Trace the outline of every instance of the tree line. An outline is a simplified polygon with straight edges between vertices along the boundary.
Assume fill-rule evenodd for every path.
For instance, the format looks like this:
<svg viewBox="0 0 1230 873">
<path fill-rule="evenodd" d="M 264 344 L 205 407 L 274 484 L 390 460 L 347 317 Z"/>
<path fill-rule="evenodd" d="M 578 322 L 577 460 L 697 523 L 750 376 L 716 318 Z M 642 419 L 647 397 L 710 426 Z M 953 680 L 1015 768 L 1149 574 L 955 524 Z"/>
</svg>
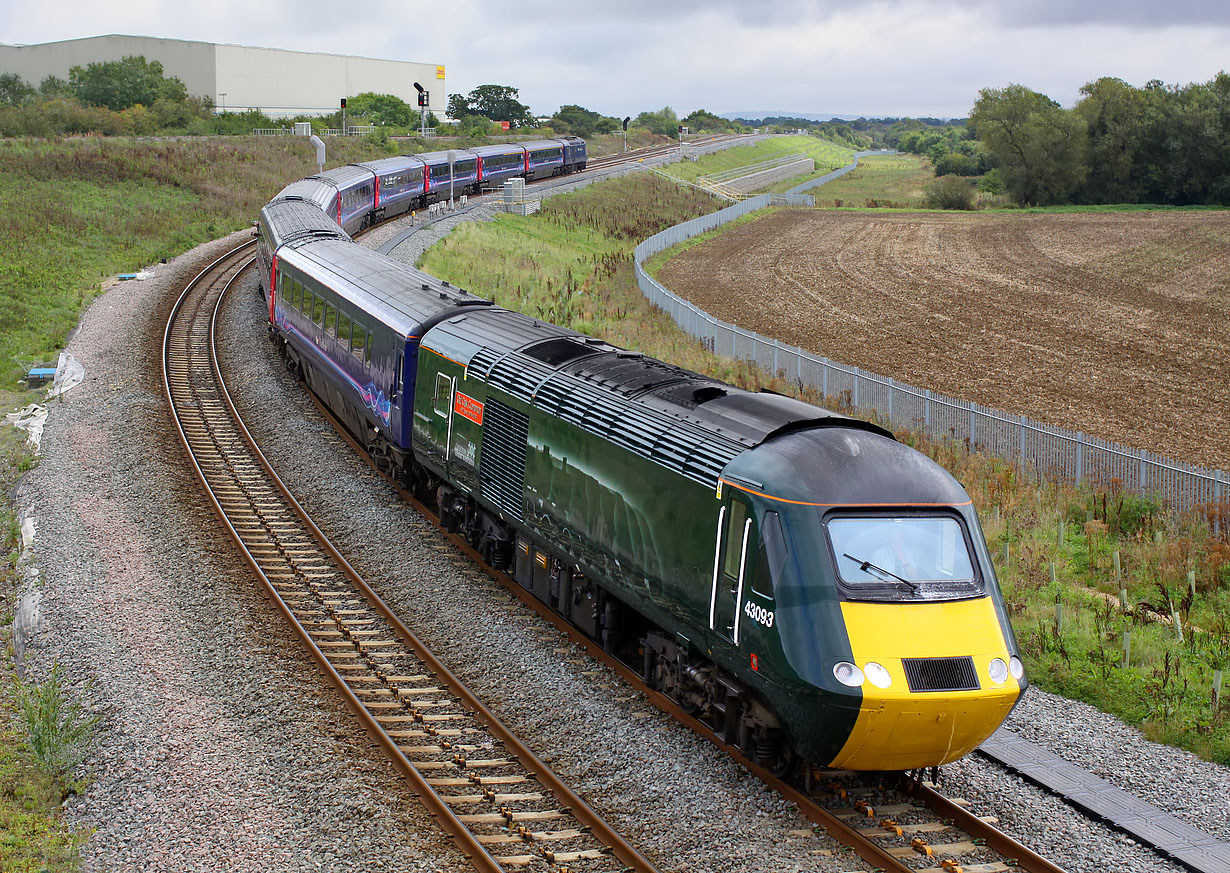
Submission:
<svg viewBox="0 0 1230 873">
<path fill-rule="evenodd" d="M 969 119 L 969 127 L 998 170 L 1009 193 L 1018 203 L 1041 205 L 1063 203 L 1152 203 L 1177 205 L 1230 204 L 1230 76 L 1220 71 L 1210 82 L 1168 86 L 1154 79 L 1139 89 L 1115 78 L 1100 78 L 1081 87 L 1081 98 L 1068 110 L 1045 95 L 1020 85 L 982 89 Z"/>
</svg>

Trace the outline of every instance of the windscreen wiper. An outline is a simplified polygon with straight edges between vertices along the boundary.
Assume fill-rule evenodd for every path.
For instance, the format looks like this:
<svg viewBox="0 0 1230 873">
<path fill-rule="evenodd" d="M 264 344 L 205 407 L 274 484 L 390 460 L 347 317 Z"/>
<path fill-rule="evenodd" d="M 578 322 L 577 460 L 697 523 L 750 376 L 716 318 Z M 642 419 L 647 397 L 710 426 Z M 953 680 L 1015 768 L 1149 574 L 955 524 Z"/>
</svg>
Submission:
<svg viewBox="0 0 1230 873">
<path fill-rule="evenodd" d="M 909 587 L 912 593 L 918 593 L 918 586 L 914 583 L 895 574 L 866 560 L 865 561 L 843 552 L 843 556 L 857 563 L 861 572 L 865 572 L 870 569 L 880 574 L 882 578 L 887 577 L 886 581 L 891 580 L 901 583 Z"/>
</svg>

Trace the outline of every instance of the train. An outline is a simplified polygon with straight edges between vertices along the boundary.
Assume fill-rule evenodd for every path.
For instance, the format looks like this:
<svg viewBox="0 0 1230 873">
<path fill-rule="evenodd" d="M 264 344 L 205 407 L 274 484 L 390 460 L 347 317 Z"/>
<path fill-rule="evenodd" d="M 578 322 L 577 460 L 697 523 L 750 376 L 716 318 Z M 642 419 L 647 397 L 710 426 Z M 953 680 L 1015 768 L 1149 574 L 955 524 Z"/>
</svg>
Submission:
<svg viewBox="0 0 1230 873">
<path fill-rule="evenodd" d="M 971 497 L 947 471 L 879 426 L 771 392 L 746 390 L 493 304 L 490 300 L 355 244 L 346 231 L 378 219 L 351 211 L 344 198 L 358 173 L 341 167 L 313 179 L 334 185 L 332 197 L 313 196 L 296 182 L 263 208 L 258 224 L 260 283 L 268 305 L 270 334 L 290 366 L 366 449 L 376 465 L 436 508 L 442 524 L 599 645 L 641 670 L 649 686 L 665 693 L 751 760 L 779 774 L 805 766 L 897 772 L 941 765 L 970 753 L 1001 724 L 1029 685 Z M 581 168 L 585 157 L 560 141 L 551 157 L 560 173 Z M 374 192 L 364 208 L 382 207 Z"/>
<path fill-rule="evenodd" d="M 494 187 L 515 176 L 529 181 L 585 170 L 587 157 L 586 141 L 573 135 L 560 138 L 399 156 L 340 167 L 299 180 L 283 190 L 276 199 L 294 199 L 314 203 L 350 235 L 370 225 L 446 199 L 479 192 L 484 187 Z"/>
</svg>

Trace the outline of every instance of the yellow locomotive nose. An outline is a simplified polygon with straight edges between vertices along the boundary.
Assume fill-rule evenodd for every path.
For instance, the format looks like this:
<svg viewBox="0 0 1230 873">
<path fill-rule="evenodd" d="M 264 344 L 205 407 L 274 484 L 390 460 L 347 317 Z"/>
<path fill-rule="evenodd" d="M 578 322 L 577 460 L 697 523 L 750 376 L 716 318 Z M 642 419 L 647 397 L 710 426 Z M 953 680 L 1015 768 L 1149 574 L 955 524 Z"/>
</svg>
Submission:
<svg viewBox="0 0 1230 873">
<path fill-rule="evenodd" d="M 829 766 L 848 769 L 907 769 L 943 764 L 969 754 L 1001 724 L 1020 695 L 1019 664 L 1011 655 L 992 598 L 985 598 L 941 603 L 896 603 L 844 602 L 841 606 L 855 664 L 863 674 L 861 709 L 849 739 Z"/>
</svg>

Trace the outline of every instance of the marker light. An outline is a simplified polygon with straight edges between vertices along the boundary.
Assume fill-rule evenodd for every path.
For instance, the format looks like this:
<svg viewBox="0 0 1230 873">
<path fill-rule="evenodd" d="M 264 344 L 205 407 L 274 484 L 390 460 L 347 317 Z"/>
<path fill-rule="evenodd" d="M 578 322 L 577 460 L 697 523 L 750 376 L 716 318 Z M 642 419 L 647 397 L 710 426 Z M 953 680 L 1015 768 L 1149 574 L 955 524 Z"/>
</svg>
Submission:
<svg viewBox="0 0 1230 873">
<path fill-rule="evenodd" d="M 1006 663 L 1000 658 L 995 658 L 990 663 L 988 669 L 988 674 L 993 682 L 1000 684 L 1004 683 L 1008 677 L 1008 668 Z"/>
<path fill-rule="evenodd" d="M 1009 661 L 1009 672 L 1014 679 L 1020 681 L 1023 677 L 1024 671 L 1022 662 L 1019 657 L 1013 655 Z"/>
<path fill-rule="evenodd" d="M 838 662 L 833 669 L 834 675 L 837 680 L 844 685 L 851 687 L 857 687 L 861 685 L 864 679 L 862 671 L 858 667 L 851 663 L 847 662 Z"/>
<path fill-rule="evenodd" d="M 886 689 L 892 684 L 892 678 L 888 670 L 883 666 L 876 662 L 868 662 L 864 667 L 864 672 L 867 680 L 874 686 L 881 689 Z"/>
</svg>

